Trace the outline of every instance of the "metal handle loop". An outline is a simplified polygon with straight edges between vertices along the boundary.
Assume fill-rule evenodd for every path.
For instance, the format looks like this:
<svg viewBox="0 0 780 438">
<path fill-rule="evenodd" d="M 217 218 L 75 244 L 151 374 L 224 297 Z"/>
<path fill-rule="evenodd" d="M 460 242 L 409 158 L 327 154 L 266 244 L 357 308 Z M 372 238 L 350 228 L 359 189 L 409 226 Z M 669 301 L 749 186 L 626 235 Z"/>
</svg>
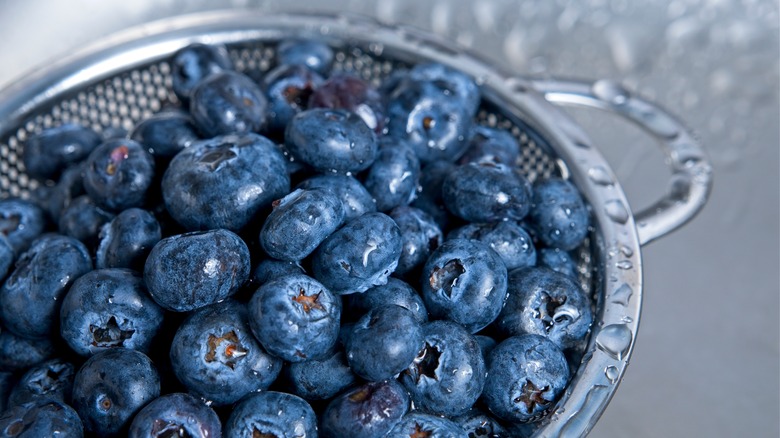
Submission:
<svg viewBox="0 0 780 438">
<path fill-rule="evenodd" d="M 550 79 L 532 80 L 534 87 L 544 95 L 545 99 L 553 103 L 566 106 L 577 106 L 604 110 L 618 115 L 636 124 L 659 142 L 666 157 L 666 161 L 672 172 L 667 194 L 658 202 L 634 215 L 640 244 L 644 245 L 677 229 L 693 218 L 705 205 L 712 186 L 711 165 L 699 142 L 685 126 L 658 106 L 632 95 L 617 83 L 607 80 L 584 82 Z"/>
</svg>

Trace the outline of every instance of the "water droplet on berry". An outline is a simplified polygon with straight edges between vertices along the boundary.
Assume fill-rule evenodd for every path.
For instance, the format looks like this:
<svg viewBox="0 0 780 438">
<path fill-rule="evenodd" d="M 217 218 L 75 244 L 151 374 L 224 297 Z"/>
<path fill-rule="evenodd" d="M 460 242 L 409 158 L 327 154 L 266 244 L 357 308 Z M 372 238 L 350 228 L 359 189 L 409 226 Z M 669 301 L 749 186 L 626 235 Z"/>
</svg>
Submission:
<svg viewBox="0 0 780 438">
<path fill-rule="evenodd" d="M 619 370 L 614 366 L 608 366 L 605 370 L 605 375 L 610 382 L 610 383 L 614 384 L 616 383 L 619 376 Z"/>
<path fill-rule="evenodd" d="M 596 339 L 596 344 L 599 349 L 605 352 L 615 359 L 621 360 L 630 348 L 633 336 L 629 328 L 622 324 L 612 324 L 603 328 L 599 333 Z"/>
<path fill-rule="evenodd" d="M 604 210 L 608 217 L 617 223 L 624 224 L 628 221 L 629 215 L 628 211 L 622 201 L 616 199 L 605 202 L 604 206 Z"/>
</svg>

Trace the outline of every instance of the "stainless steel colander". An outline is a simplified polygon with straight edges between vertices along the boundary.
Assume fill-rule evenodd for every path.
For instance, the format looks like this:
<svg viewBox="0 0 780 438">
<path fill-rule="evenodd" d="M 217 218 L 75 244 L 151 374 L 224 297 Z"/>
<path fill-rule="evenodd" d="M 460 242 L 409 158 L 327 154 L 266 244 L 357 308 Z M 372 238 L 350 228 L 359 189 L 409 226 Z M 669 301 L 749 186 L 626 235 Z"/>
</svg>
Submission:
<svg viewBox="0 0 780 438">
<path fill-rule="evenodd" d="M 579 251 L 580 284 L 594 298 L 596 317 L 581 364 L 563 397 L 538 425 L 535 436 L 583 436 L 593 427 L 610 400 L 628 364 L 637 333 L 642 297 L 642 270 L 640 246 L 666 234 L 683 225 L 703 207 L 710 189 L 710 166 L 697 141 L 674 117 L 607 80 L 591 83 L 551 80 L 533 80 L 499 69 L 441 39 L 410 28 L 384 25 L 362 16 L 282 15 L 264 16 L 242 10 L 238 12 L 213 12 L 171 19 L 119 34 L 22 80 L 0 92 L 0 196 L 28 196 L 38 183 L 26 175 L 20 155 L 28 136 L 65 122 L 78 122 L 100 131 L 115 127 L 131 129 L 134 124 L 165 107 L 178 104 L 171 90 L 170 59 L 175 50 L 194 42 L 227 44 L 236 69 L 256 78 L 272 66 L 276 43 L 283 38 L 307 36 L 326 40 L 337 50 L 335 69 L 354 72 L 377 84 L 392 72 L 422 61 L 437 61 L 457 68 L 475 77 L 483 91 L 483 104 L 478 116 L 480 123 L 507 128 L 521 143 L 522 157 L 519 166 L 530 180 L 555 174 L 574 181 L 591 207 L 594 228 Z M 673 174 L 667 196 L 645 211 L 632 214 L 618 180 L 580 127 L 552 103 L 605 109 L 634 122 L 659 141 Z"/>
</svg>

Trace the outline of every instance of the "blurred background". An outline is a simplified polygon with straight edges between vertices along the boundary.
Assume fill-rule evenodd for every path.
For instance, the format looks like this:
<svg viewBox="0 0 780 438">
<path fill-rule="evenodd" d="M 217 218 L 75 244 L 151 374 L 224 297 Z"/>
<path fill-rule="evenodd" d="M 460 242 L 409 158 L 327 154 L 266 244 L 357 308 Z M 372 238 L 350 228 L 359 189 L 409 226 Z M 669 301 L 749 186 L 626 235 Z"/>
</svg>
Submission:
<svg viewBox="0 0 780 438">
<path fill-rule="evenodd" d="M 260 9 L 269 12 L 305 10 L 354 12 L 373 16 L 384 22 L 409 24 L 440 34 L 520 73 L 535 77 L 610 78 L 655 101 L 683 119 L 700 137 L 713 162 L 715 186 L 709 205 L 689 226 L 644 248 L 645 291 L 640 331 L 631 362 L 619 390 L 592 435 L 597 437 L 732 436 L 780 437 L 780 318 L 780 233 L 780 154 L 780 44 L 777 0 L 630 0 L 538 1 L 492 0 L 459 1 L 381 0 L 260 1 L 158 0 L 0 0 L 0 88 L 31 70 L 127 27 L 174 15 L 228 7 Z M 604 115 L 577 109 L 571 113 L 582 123 L 613 166 L 636 212 L 663 194 L 669 173 L 656 146 L 637 129 Z"/>
</svg>

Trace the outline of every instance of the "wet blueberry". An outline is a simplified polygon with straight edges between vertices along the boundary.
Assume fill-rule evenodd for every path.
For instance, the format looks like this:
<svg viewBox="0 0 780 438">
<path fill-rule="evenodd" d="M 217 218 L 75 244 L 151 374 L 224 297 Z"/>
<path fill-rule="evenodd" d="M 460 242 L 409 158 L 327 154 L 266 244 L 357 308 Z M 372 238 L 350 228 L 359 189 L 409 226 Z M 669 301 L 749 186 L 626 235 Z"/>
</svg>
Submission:
<svg viewBox="0 0 780 438">
<path fill-rule="evenodd" d="M 83 176 L 84 187 L 86 191 L 99 207 L 112 211 L 121 211 L 128 208 L 142 206 L 146 198 L 147 191 L 152 184 L 155 170 L 154 159 L 138 142 L 127 139 L 113 139 L 102 144 L 92 151 L 86 161 Z"/>
<path fill-rule="evenodd" d="M 374 162 L 378 153 L 378 142 L 375 134 L 357 114 L 341 109 L 314 108 L 304 111 L 293 117 L 285 130 L 285 146 L 295 158 L 321 172 L 345 173 L 365 170 Z"/>
<path fill-rule="evenodd" d="M 59 401 L 65 403 L 70 403 L 74 376 L 76 371 L 74 365 L 62 359 L 52 359 L 30 368 L 18 381 L 9 395 L 8 400 L 9 406 L 15 406 L 34 401 L 47 399 Z"/>
<path fill-rule="evenodd" d="M 451 217 L 444 205 L 442 198 L 442 186 L 444 181 L 447 176 L 456 166 L 451 163 L 444 161 L 435 161 L 426 165 L 422 168 L 417 197 L 413 202 L 412 206 L 424 211 L 432 217 L 436 222 L 441 230 L 445 230 L 451 221 Z"/>
<path fill-rule="evenodd" d="M 428 321 L 428 314 L 422 299 L 416 290 L 402 280 L 390 277 L 386 284 L 373 287 L 362 293 L 349 295 L 345 296 L 347 312 L 354 317 L 359 317 L 371 310 L 387 305 L 394 304 L 405 308 L 413 313 L 417 321 L 422 324 Z"/>
<path fill-rule="evenodd" d="M 341 175 L 316 175 L 300 183 L 297 188 L 308 189 L 321 189 L 334 194 L 341 200 L 344 205 L 345 213 L 345 221 L 349 221 L 363 215 L 363 214 L 376 212 L 376 204 L 371 195 L 366 189 L 358 180 L 351 176 Z"/>
<path fill-rule="evenodd" d="M 74 124 L 65 124 L 61 126 L 46 129 L 39 134 L 29 138 L 25 145 L 22 156 L 27 175 L 40 180 L 56 179 L 64 169 L 83 160 L 102 142 L 100 135 L 89 128 Z"/>
<path fill-rule="evenodd" d="M 285 369 L 287 382 L 293 393 L 307 400 L 324 400 L 332 398 L 348 387 L 353 385 L 357 382 L 357 378 L 348 365 L 343 349 L 338 349 L 328 357 L 322 360 L 310 360 L 303 362 L 295 362 L 288 365 Z"/>
<path fill-rule="evenodd" d="M 449 239 L 466 239 L 479 241 L 489 246 L 500 256 L 508 270 L 524 267 L 535 266 L 537 257 L 535 247 L 529 234 L 520 224 L 514 221 L 501 221 L 487 224 L 469 224 L 452 231 L 448 236 Z"/>
<path fill-rule="evenodd" d="M 171 345 L 170 357 L 174 372 L 179 381 L 193 394 L 221 406 L 232 404 L 248 393 L 267 389 L 280 373 L 282 365 L 281 360 L 268 354 L 251 334 L 246 306 L 230 300 L 197 310 L 185 320 L 178 329 Z"/>
<path fill-rule="evenodd" d="M 110 223 L 103 226 L 100 233 L 100 242 L 96 254 L 96 265 L 97 269 L 108 268 L 128 268 L 141 272 L 147 257 L 152 248 L 161 238 L 161 230 L 160 225 L 154 217 L 147 211 L 136 208 L 131 208 L 117 215 Z"/>
<path fill-rule="evenodd" d="M 549 247 L 570 250 L 574 249 L 580 245 L 588 234 L 589 218 L 589 213 L 581 195 L 571 181 L 552 178 L 535 183 L 533 193 L 533 206 L 528 219 L 534 228 L 539 239 Z"/>
<path fill-rule="evenodd" d="M 14 270 L 0 290 L 0 319 L 6 328 L 17 335 L 28 338 L 37 339 L 51 336 L 55 331 L 61 303 L 69 287 L 80 277 L 93 269 L 90 254 L 82 243 L 70 237 L 52 234 L 47 234 L 36 240 L 27 252 L 21 255 Z"/>
<path fill-rule="evenodd" d="M 574 258 L 566 251 L 555 248 L 542 248 L 537 252 L 538 256 L 538 265 L 544 267 L 548 268 L 561 273 L 567 275 L 576 281 L 579 275 L 577 264 Z"/>
<path fill-rule="evenodd" d="M 45 229 L 46 222 L 43 210 L 38 206 L 29 201 L 16 198 L 7 198 L 0 201 L 0 234 L 5 236 L 16 254 L 18 255 L 25 251 L 35 238 L 37 238 Z"/>
<path fill-rule="evenodd" d="M 529 333 L 544 336 L 563 349 L 571 348 L 582 342 L 590 329 L 593 318 L 590 301 L 575 281 L 566 275 L 541 267 L 532 267 L 512 271 L 509 276 L 509 289 L 506 305 L 496 321 L 497 327 L 507 336 Z"/>
<path fill-rule="evenodd" d="M 259 286 L 271 281 L 287 275 L 298 274 L 305 274 L 305 271 L 298 262 L 292 262 L 269 259 L 265 259 L 259 263 L 253 272 L 251 277 L 253 284 Z"/>
<path fill-rule="evenodd" d="M 311 406 L 304 400 L 292 394 L 270 391 L 265 391 L 247 396 L 236 405 L 225 425 L 224 434 L 225 438 L 262 438 L 266 437 L 287 438 L 317 438 L 317 418 Z"/>
<path fill-rule="evenodd" d="M 409 205 L 415 197 L 420 173 L 420 162 L 412 149 L 402 144 L 382 143 L 378 157 L 366 174 L 363 184 L 375 200 L 378 211 L 386 212 L 396 207 Z"/>
<path fill-rule="evenodd" d="M 221 136 L 195 143 L 175 156 L 164 175 L 161 188 L 166 208 L 174 219 L 188 230 L 226 228 L 236 232 L 246 226 L 262 208 L 269 206 L 273 200 L 280 198 L 289 192 L 290 184 L 284 157 L 276 145 L 266 138 L 255 134 Z"/>
<path fill-rule="evenodd" d="M 475 338 L 459 324 L 449 321 L 434 321 L 423 326 L 424 345 L 410 366 L 401 374 L 400 381 L 410 393 L 416 409 L 430 413 L 449 417 L 462 414 L 473 406 L 481 394 L 485 382 L 486 368 L 479 344 Z"/>
<path fill-rule="evenodd" d="M 346 346 L 347 359 L 353 371 L 358 375 L 369 381 L 378 381 L 393 377 L 408 367 L 412 362 L 423 344 L 423 333 L 419 322 L 411 311 L 398 305 L 388 304 L 371 310 L 358 320 L 353 329 Z"/>
<path fill-rule="evenodd" d="M 356 76 L 349 74 L 342 73 L 333 75 L 314 91 L 309 103 L 311 108 L 341 108 L 353 112 L 362 118 L 366 125 L 378 134 L 382 132 L 385 120 L 384 109 L 381 94 L 366 81 Z"/>
<path fill-rule="evenodd" d="M 268 101 L 260 87 L 247 76 L 233 71 L 223 71 L 214 74 L 199 82 L 191 92 L 190 101 L 190 114 L 196 126 L 207 137 L 213 137 L 221 135 L 260 132 L 266 121 L 268 108 Z"/>
<path fill-rule="evenodd" d="M 250 323 L 253 333 L 267 351 L 287 361 L 296 362 L 326 358 L 338 340 L 342 304 L 340 299 L 319 282 L 305 275 L 289 275 L 266 283 L 257 290 L 249 303 Z"/>
<path fill-rule="evenodd" d="M 89 248 L 93 248 L 97 246 L 99 242 L 99 235 L 102 227 L 108 223 L 115 217 L 113 213 L 109 212 L 98 206 L 95 203 L 89 196 L 83 195 L 75 199 L 62 211 L 58 224 L 60 233 L 74 238 L 82 242 Z"/>
<path fill-rule="evenodd" d="M 84 435 L 82 422 L 74 409 L 61 401 L 48 399 L 41 399 L 12 407 L 0 415 L 0 436 L 4 437 L 25 438 L 56 437 L 67 437 L 80 438 Z"/>
<path fill-rule="evenodd" d="M 144 272 L 144 279 L 150 294 L 157 303 L 167 310 L 178 312 L 189 311 L 224 300 L 234 294 L 249 277 L 250 265 L 249 249 L 241 238 L 228 230 L 219 229 L 208 231 L 187 233 L 173 236 L 163 239 L 154 246 L 145 263 Z"/>
<path fill-rule="evenodd" d="M 278 64 L 291 65 L 302 65 L 322 75 L 327 75 L 330 71 L 333 62 L 334 56 L 332 49 L 321 41 L 310 39 L 292 39 L 281 42 L 277 48 L 276 54 Z"/>
<path fill-rule="evenodd" d="M 409 398 L 405 390 L 393 379 L 384 381 L 367 383 L 345 392 L 330 402 L 322 416 L 322 435 L 327 438 L 377 438 L 384 437 L 401 419 L 409 411 Z"/>
<path fill-rule="evenodd" d="M 386 283 L 389 276 L 396 268 L 401 253 L 402 245 L 400 231 L 394 221 L 389 217 L 381 213 L 370 213 L 353 220 L 327 238 L 315 251 L 312 261 L 312 269 L 315 277 L 335 293 L 340 294 L 363 292 L 371 287 Z"/>
<path fill-rule="evenodd" d="M 195 43 L 178 50 L 174 55 L 172 63 L 172 88 L 177 97 L 183 102 L 187 103 L 194 87 L 205 78 L 219 72 L 232 69 L 232 63 L 224 46 L 216 45 L 208 45 Z"/>
<path fill-rule="evenodd" d="M 391 438 L 468 438 L 464 430 L 458 425 L 449 419 L 416 411 L 412 411 L 404 416 L 398 424 L 385 436 Z"/>
<path fill-rule="evenodd" d="M 264 76 L 264 87 L 269 103 L 268 116 L 269 114 L 268 129 L 273 132 L 284 132 L 286 126 L 294 115 L 306 109 L 309 105 L 310 98 L 317 88 L 321 86 L 324 80 L 319 74 L 302 65 L 281 65 Z"/>
<path fill-rule="evenodd" d="M 491 415 L 478 409 L 473 409 L 463 414 L 451 419 L 457 424 L 466 431 L 468 438 L 502 438 L 511 436 L 507 430 L 500 424 L 498 420 Z"/>
<path fill-rule="evenodd" d="M 307 190 L 297 189 L 274 204 L 274 210 L 269 214 L 260 232 L 259 238 L 261 245 L 267 254 L 276 259 L 290 261 L 299 261 L 311 254 L 314 250 L 344 222 L 344 207 L 342 201 L 335 195 L 327 191 L 316 189 Z"/>
<path fill-rule="evenodd" d="M 459 161 L 460 164 L 466 164 L 470 162 L 490 162 L 496 164 L 503 164 L 510 167 L 515 166 L 520 156 L 520 147 L 517 141 L 510 132 L 505 130 L 483 126 L 475 126 L 472 131 L 469 148 Z"/>
<path fill-rule="evenodd" d="M 0 372 L 15 371 L 23 371 L 30 367 L 50 358 L 54 355 L 55 350 L 54 346 L 49 338 L 35 339 L 30 339 L 17 336 L 4 328 L 0 326 Z"/>
<path fill-rule="evenodd" d="M 74 282 L 64 299 L 60 311 L 60 328 L 61 336 L 74 351 L 84 356 L 88 356 L 107 349 L 118 348 L 127 348 L 147 352 L 163 321 L 163 311 L 148 295 L 141 274 L 127 269 L 113 268 L 92 271 L 82 276 Z"/>
<path fill-rule="evenodd" d="M 388 213 L 398 226 L 401 233 L 403 244 L 402 252 L 395 273 L 400 276 L 409 273 L 422 265 L 428 258 L 443 242 L 443 235 L 439 226 L 431 215 L 418 208 L 405 206 L 401 206 L 394 209 Z"/>
<path fill-rule="evenodd" d="M 172 438 L 176 437 L 189 438 L 221 438 L 221 424 L 216 412 L 203 402 L 188 394 L 180 393 L 173 393 L 164 395 L 154 400 L 141 409 L 132 421 L 127 436 L 131 438 Z"/>
<path fill-rule="evenodd" d="M 476 333 L 496 319 L 504 305 L 507 293 L 507 272 L 503 262 L 498 254 L 487 246 L 479 242 L 462 239 L 448 240 L 432 254 L 423 268 L 422 287 L 422 296 L 431 315 L 437 318 L 446 318 L 464 325 L 469 332 Z"/>
<path fill-rule="evenodd" d="M 531 186 L 527 179 L 521 175 L 514 169 L 504 165 L 483 162 L 481 163 L 471 163 L 461 166 L 449 173 L 442 186 L 442 195 L 443 201 L 448 210 L 457 216 L 472 222 L 493 222 L 506 219 L 511 220 L 521 220 L 527 215 L 531 207 Z"/>
<path fill-rule="evenodd" d="M 125 431 L 133 417 L 141 408 L 160 395 L 160 380 L 157 370 L 149 358 L 140 351 L 118 348 L 101 352 L 89 358 L 78 371 L 74 379 L 72 398 L 73 406 L 78 413 L 87 432 L 99 436 L 113 436 Z"/>
<path fill-rule="evenodd" d="M 180 111 L 171 110 L 158 113 L 138 123 L 130 134 L 130 138 L 140 143 L 156 158 L 171 158 L 183 149 L 200 139 L 195 127 L 189 115 Z"/>
<path fill-rule="evenodd" d="M 475 114 L 480 102 L 480 92 L 479 88 L 473 79 L 464 73 L 452 67 L 437 63 L 423 63 L 415 65 L 409 72 L 408 75 L 411 80 L 423 82 L 423 81 L 432 83 L 438 90 L 449 98 L 460 101 L 469 111 L 472 116 Z"/>
<path fill-rule="evenodd" d="M 569 370 L 564 355 L 555 344 L 542 336 L 534 335 L 522 335 L 508 338 L 497 346 L 487 359 L 488 373 L 482 397 L 489 410 L 501 419 L 516 422 L 534 421 L 550 409 L 562 393 L 569 377 Z"/>
</svg>

